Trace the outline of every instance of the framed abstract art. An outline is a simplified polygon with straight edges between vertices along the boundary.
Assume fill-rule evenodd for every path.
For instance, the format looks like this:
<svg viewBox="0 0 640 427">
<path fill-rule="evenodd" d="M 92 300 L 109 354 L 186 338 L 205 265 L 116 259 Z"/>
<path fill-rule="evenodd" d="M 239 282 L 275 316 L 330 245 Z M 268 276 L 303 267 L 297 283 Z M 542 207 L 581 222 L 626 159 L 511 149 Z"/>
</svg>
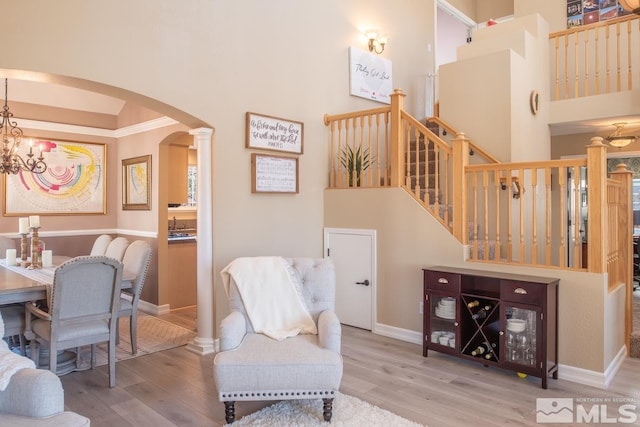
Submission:
<svg viewBox="0 0 640 427">
<path fill-rule="evenodd" d="M 27 214 L 52 215 L 106 214 L 106 144 L 67 141 L 42 138 L 23 138 L 23 142 L 30 139 L 35 151 L 41 151 L 48 169 L 42 174 L 22 171 L 14 175 L 5 175 L 3 215 L 8 216 L 23 216 Z M 30 144 L 23 143 L 18 151 L 23 158 L 29 150 Z"/>
</svg>

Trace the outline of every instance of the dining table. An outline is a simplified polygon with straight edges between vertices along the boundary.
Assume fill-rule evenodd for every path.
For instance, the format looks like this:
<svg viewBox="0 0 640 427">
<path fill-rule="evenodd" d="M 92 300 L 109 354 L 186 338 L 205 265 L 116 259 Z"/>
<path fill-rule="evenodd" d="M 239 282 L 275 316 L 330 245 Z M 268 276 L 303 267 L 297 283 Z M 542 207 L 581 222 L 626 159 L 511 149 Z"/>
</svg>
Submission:
<svg viewBox="0 0 640 427">
<path fill-rule="evenodd" d="M 6 265 L 6 259 L 0 259 L 0 305 L 19 303 L 42 300 L 46 299 L 47 286 L 53 284 L 55 270 L 60 264 L 72 258 L 64 256 L 53 256 L 53 266 L 36 269 L 31 269 L 17 265 Z M 121 284 L 121 289 L 131 289 L 135 275 L 125 269 L 123 273 Z"/>
</svg>

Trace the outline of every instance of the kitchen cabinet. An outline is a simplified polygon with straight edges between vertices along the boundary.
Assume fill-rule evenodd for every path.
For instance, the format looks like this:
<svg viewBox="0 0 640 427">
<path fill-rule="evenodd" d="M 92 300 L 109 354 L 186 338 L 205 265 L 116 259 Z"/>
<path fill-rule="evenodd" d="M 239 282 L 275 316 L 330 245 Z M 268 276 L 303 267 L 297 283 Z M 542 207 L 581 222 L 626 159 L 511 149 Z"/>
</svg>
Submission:
<svg viewBox="0 0 640 427">
<path fill-rule="evenodd" d="M 187 203 L 188 177 L 188 161 L 189 151 L 188 147 L 180 145 L 169 145 L 169 165 L 168 200 L 168 205 L 182 205 Z"/>
</svg>

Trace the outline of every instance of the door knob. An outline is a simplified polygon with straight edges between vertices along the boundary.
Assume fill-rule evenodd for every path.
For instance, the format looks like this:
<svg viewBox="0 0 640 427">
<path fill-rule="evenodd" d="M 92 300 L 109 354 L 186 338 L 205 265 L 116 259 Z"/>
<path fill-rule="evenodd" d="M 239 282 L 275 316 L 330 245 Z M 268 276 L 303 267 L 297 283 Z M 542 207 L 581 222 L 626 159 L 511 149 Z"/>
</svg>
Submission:
<svg viewBox="0 0 640 427">
<path fill-rule="evenodd" d="M 366 279 L 362 282 L 356 282 L 356 284 L 367 286 L 369 286 L 370 283 L 369 283 L 368 279 Z"/>
</svg>

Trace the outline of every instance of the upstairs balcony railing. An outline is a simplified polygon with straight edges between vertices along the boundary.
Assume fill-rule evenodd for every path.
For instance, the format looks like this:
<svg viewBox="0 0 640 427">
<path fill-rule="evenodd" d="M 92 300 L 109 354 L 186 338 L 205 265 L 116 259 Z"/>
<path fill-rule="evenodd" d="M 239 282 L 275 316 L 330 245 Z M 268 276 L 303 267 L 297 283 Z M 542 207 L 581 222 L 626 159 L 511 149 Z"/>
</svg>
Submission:
<svg viewBox="0 0 640 427">
<path fill-rule="evenodd" d="M 634 90 L 640 88 L 640 17 L 635 14 L 556 32 L 549 35 L 550 45 L 553 95 L 551 100 L 557 100 Z"/>
<path fill-rule="evenodd" d="M 436 120 L 428 120 L 426 126 L 404 111 L 404 92 L 397 90 L 391 96 L 391 106 L 337 115 L 325 115 L 324 122 L 329 128 L 330 159 L 329 188 L 365 188 L 402 187 L 410 194 L 463 244 L 469 246 L 468 260 L 588 271 L 598 273 L 607 272 L 611 289 L 621 283 L 629 283 L 632 277 L 631 172 L 621 169 L 607 176 L 606 159 L 607 148 L 599 137 L 592 139 L 584 159 L 558 160 L 512 163 L 499 163 L 462 134 Z M 457 134 L 449 144 L 439 136 L 444 131 Z"/>
</svg>

